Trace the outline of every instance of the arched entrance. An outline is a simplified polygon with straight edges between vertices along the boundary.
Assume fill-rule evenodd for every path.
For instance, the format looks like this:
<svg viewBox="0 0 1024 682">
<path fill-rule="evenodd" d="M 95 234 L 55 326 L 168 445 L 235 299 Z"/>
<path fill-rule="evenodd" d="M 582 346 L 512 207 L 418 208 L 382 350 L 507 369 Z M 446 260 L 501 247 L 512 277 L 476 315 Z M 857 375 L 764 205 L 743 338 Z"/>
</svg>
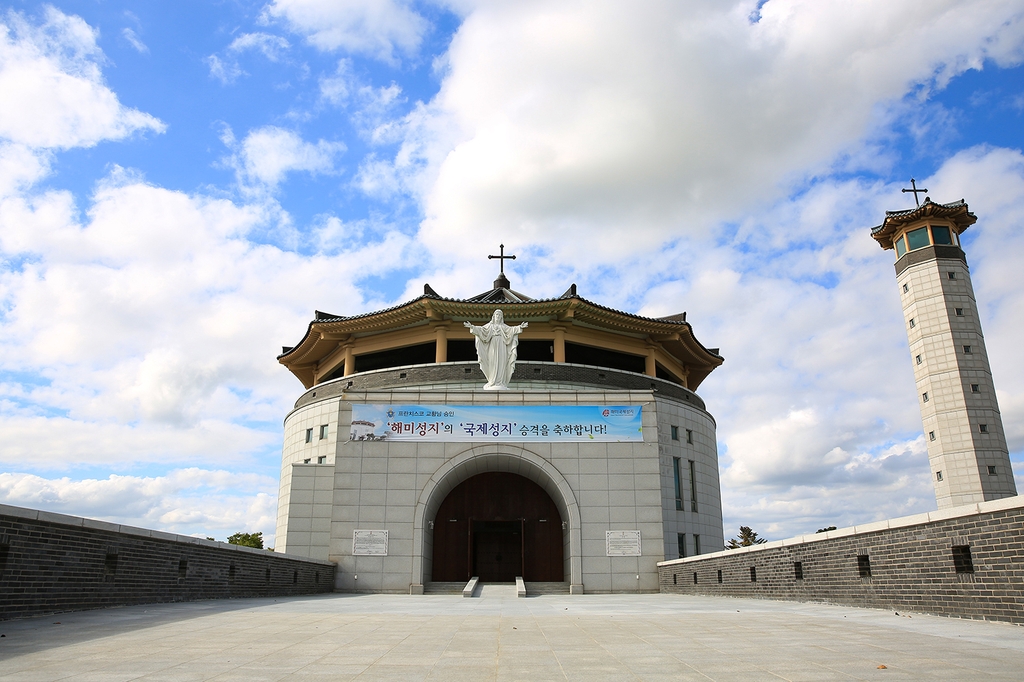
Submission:
<svg viewBox="0 0 1024 682">
<path fill-rule="evenodd" d="M 508 582 L 522 575 L 526 581 L 564 581 L 564 576 L 562 520 L 557 507 L 545 490 L 528 478 L 508 472 L 488 472 L 469 477 L 451 490 L 440 505 L 434 519 L 432 570 L 432 580 L 436 582 L 464 581 L 475 575 L 483 581 Z"/>
</svg>

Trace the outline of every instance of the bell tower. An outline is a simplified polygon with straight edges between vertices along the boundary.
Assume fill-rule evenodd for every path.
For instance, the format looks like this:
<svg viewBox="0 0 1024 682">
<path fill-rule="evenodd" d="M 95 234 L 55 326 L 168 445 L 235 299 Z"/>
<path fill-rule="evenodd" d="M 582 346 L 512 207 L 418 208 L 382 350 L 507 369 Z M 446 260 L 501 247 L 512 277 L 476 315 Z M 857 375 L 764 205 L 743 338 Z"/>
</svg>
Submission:
<svg viewBox="0 0 1024 682">
<path fill-rule="evenodd" d="M 1013 496 L 1017 494 L 968 265 L 958 237 L 978 220 L 964 201 L 938 205 L 927 198 L 914 209 L 886 212 L 884 223 L 872 229 L 872 236 L 883 249 L 895 251 L 895 272 L 902 304 L 936 498 L 939 509 Z"/>
</svg>

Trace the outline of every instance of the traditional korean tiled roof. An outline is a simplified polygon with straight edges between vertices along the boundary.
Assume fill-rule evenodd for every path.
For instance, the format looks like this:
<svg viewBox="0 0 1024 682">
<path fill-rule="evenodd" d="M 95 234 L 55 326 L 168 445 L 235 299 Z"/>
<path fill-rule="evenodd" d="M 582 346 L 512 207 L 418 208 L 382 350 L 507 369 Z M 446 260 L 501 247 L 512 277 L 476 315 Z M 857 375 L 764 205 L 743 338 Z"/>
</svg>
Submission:
<svg viewBox="0 0 1024 682">
<path fill-rule="evenodd" d="M 927 196 L 920 206 L 910 209 L 895 211 L 886 211 L 886 217 L 882 224 L 871 228 L 872 237 L 885 249 L 893 249 L 893 238 L 900 228 L 907 224 L 930 218 L 936 218 L 950 221 L 957 233 L 961 233 L 977 221 L 977 217 L 969 211 L 969 207 L 964 200 L 943 204 L 933 202 Z"/>
</svg>

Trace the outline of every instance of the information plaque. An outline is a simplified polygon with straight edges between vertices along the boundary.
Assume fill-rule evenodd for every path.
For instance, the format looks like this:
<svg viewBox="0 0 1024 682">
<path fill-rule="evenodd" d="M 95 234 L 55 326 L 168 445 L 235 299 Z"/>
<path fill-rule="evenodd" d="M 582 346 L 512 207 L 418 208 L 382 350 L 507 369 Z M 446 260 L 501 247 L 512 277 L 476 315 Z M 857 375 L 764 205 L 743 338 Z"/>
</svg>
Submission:
<svg viewBox="0 0 1024 682">
<path fill-rule="evenodd" d="M 388 553 L 388 530 L 353 530 L 353 544 L 352 555 L 378 556 L 386 556 Z"/>
<path fill-rule="evenodd" d="M 625 531 L 606 531 L 606 555 L 610 557 L 617 556 L 641 556 L 641 538 L 640 531 L 632 530 Z"/>
</svg>

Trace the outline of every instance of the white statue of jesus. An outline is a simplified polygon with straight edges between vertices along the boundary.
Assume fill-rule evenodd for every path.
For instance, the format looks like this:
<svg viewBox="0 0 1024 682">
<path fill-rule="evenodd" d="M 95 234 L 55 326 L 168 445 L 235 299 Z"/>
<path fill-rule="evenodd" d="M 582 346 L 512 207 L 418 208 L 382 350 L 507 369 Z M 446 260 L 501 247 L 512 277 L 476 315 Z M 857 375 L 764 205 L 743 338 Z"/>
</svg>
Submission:
<svg viewBox="0 0 1024 682">
<path fill-rule="evenodd" d="M 503 311 L 499 309 L 494 312 L 490 322 L 480 326 L 476 326 L 467 321 L 464 324 L 476 338 L 475 343 L 480 366 L 487 380 L 483 390 L 507 390 L 513 373 L 517 356 L 518 336 L 528 325 L 527 321 L 514 327 L 504 324 Z"/>
</svg>

